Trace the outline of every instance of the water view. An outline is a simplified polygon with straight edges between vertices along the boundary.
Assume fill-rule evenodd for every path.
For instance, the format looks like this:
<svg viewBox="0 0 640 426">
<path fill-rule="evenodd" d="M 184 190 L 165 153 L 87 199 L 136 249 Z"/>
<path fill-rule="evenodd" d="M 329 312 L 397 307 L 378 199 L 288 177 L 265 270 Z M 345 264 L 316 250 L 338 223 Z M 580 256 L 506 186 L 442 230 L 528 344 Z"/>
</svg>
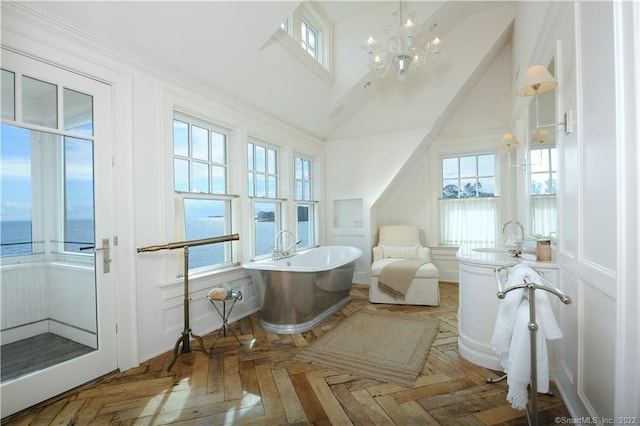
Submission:
<svg viewBox="0 0 640 426">
<path fill-rule="evenodd" d="M 26 255 L 45 251 L 43 242 L 35 242 L 32 238 L 32 226 L 31 221 L 2 221 L 0 225 L 0 257 Z M 91 254 L 94 243 L 94 230 L 93 221 L 89 219 L 83 220 L 69 220 L 68 222 L 65 251 Z M 224 219 L 220 217 L 190 217 L 185 219 L 186 223 L 186 239 L 191 240 L 215 237 L 226 235 L 224 227 Z M 224 248 L 227 243 L 219 243 L 200 246 L 190 247 L 189 252 L 189 265 L 191 269 L 225 262 L 225 252 Z M 261 254 L 270 253 L 274 243 L 275 229 L 275 222 L 271 220 L 256 220 L 256 253 Z M 304 238 L 307 234 L 308 222 L 298 222 L 299 234 Z M 303 241 L 300 246 L 307 246 L 308 242 Z"/>
</svg>

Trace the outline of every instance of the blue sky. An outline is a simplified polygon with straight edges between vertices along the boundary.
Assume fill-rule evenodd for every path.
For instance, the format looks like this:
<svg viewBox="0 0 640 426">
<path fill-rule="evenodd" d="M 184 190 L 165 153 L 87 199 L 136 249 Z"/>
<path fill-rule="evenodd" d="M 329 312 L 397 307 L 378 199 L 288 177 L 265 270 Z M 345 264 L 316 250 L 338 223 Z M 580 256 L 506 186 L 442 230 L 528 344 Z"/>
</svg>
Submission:
<svg viewBox="0 0 640 426">
<path fill-rule="evenodd" d="M 31 159 L 44 154 L 32 152 L 31 131 L 26 129 L 6 125 L 2 125 L 0 136 L 0 217 L 2 221 L 30 220 L 32 215 L 33 189 Z M 80 139 L 66 138 L 65 157 L 67 219 L 89 219 L 93 217 L 93 161 L 92 142 Z M 43 158 L 42 162 L 46 165 L 56 164 L 55 159 Z M 44 143 L 53 140 L 51 135 L 42 133 Z M 56 206 L 42 204 L 42 209 L 49 210 Z M 55 136 L 56 141 L 61 139 Z"/>
</svg>

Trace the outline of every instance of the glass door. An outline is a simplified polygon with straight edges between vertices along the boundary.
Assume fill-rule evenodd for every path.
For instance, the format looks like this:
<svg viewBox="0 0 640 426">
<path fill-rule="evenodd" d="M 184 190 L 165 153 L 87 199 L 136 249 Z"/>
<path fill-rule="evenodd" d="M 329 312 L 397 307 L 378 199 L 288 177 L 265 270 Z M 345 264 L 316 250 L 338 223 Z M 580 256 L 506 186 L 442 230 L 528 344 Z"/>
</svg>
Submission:
<svg viewBox="0 0 640 426">
<path fill-rule="evenodd" d="M 2 114 L 0 160 L 1 179 L 0 240 L 0 279 L 2 312 L 0 327 L 2 416 L 9 415 L 116 369 L 115 302 L 112 268 L 113 247 L 111 103 L 110 86 L 63 69 L 2 49 Z"/>
</svg>

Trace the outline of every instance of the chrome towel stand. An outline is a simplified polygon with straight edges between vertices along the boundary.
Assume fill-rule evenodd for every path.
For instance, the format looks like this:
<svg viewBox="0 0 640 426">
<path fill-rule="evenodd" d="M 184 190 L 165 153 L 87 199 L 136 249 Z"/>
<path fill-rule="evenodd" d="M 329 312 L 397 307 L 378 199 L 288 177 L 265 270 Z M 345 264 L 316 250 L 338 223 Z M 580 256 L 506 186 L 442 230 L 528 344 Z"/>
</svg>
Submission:
<svg viewBox="0 0 640 426">
<path fill-rule="evenodd" d="M 543 273 L 532 267 L 532 268 L 540 277 L 544 285 L 529 282 L 525 279 L 523 283 L 511 286 L 505 289 L 500 276 L 500 272 L 507 269 L 517 265 L 516 263 L 494 269 L 498 287 L 497 297 L 503 300 L 508 292 L 518 289 L 526 289 L 529 305 L 529 320 L 528 327 L 530 331 L 530 353 L 531 359 L 530 400 L 526 410 L 529 425 L 538 425 L 537 392 L 538 387 L 537 378 L 537 358 L 536 335 L 539 326 L 536 321 L 535 290 L 543 290 L 555 295 L 566 305 L 571 304 L 571 299 L 554 286 L 544 275 Z M 495 383 L 502 380 L 508 376 L 506 374 L 498 379 L 487 379 L 487 383 Z"/>
</svg>

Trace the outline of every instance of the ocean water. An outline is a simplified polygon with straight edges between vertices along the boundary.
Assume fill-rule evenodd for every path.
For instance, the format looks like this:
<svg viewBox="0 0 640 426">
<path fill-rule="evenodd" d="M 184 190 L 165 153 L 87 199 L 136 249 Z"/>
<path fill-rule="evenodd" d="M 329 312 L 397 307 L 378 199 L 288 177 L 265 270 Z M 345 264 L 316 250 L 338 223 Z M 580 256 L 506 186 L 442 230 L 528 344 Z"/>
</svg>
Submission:
<svg viewBox="0 0 640 426">
<path fill-rule="evenodd" d="M 32 242 L 32 238 L 31 221 L 4 221 L 0 223 L 0 256 L 7 256 L 29 254 L 37 250 Z"/>
<path fill-rule="evenodd" d="M 215 217 L 194 217 L 196 218 L 185 218 L 187 240 L 191 240 L 221 236 L 225 235 L 223 218 Z M 224 262 L 224 243 L 190 247 L 189 252 L 189 263 L 190 269 Z M 255 221 L 256 235 L 256 245 L 255 250 L 257 255 L 272 253 L 271 252 L 274 246 L 275 228 L 275 222 L 271 221 Z M 308 221 L 298 223 L 301 240 L 300 246 L 308 246 L 307 230 L 308 226 Z M 286 239 L 287 243 L 291 243 L 291 239 Z M 242 241 L 243 235 L 239 235 Z"/>
<path fill-rule="evenodd" d="M 40 253 L 44 251 L 44 245 L 43 241 L 33 241 L 32 234 L 32 221 L 2 221 L 0 224 L 0 257 Z M 68 223 L 65 248 L 66 251 L 84 253 L 92 253 L 89 249 L 94 247 L 94 227 L 93 220 L 89 219 L 84 219 L 80 220 L 69 220 Z"/>
<path fill-rule="evenodd" d="M 0 257 L 23 255 L 44 252 L 44 245 L 40 242 L 32 242 L 32 230 L 31 221 L 2 221 L 0 225 Z M 94 222 L 90 220 L 69 220 L 66 239 L 66 250 L 72 252 L 93 253 L 86 249 L 94 246 Z M 194 217 L 186 219 L 186 239 L 191 240 L 221 236 L 225 235 L 223 218 L 215 217 Z M 189 265 L 191 269 L 225 262 L 225 243 L 189 247 Z M 256 253 L 261 254 L 270 253 L 274 244 L 275 222 L 264 222 L 256 221 Z M 308 246 L 306 239 L 308 222 L 299 222 L 300 234 L 304 237 L 301 246 Z"/>
</svg>

